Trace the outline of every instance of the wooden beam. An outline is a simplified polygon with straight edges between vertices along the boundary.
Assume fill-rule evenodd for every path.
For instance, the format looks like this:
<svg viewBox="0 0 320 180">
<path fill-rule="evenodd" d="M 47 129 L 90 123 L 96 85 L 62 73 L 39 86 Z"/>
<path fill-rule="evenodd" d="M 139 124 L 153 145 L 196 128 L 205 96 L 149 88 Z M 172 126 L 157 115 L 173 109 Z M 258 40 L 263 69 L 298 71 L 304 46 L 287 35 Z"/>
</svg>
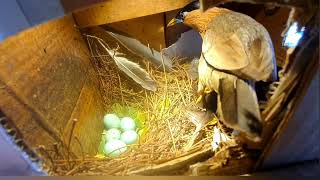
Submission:
<svg viewBox="0 0 320 180">
<path fill-rule="evenodd" d="M 271 130 L 270 134 L 267 135 L 269 139 L 265 139 L 264 145 L 264 149 L 258 160 L 256 164 L 256 169 L 261 167 L 266 161 L 266 160 L 277 147 L 277 143 L 279 142 L 279 138 L 282 137 L 285 129 L 289 124 L 294 123 L 293 119 L 299 105 L 305 96 L 312 79 L 316 74 L 319 68 L 319 57 L 318 53 L 319 49 L 319 37 L 318 33 L 312 33 L 317 31 L 317 16 L 315 15 L 312 20 L 306 25 L 307 33 L 308 35 L 301 39 L 300 46 L 296 47 L 293 53 L 287 54 L 288 62 L 292 62 L 284 68 L 285 72 L 275 92 L 273 92 L 272 96 L 266 109 L 273 105 L 272 101 L 276 101 L 280 96 L 284 96 L 284 100 L 283 104 L 279 107 L 280 111 L 273 116 L 277 116 L 281 118 L 281 122 L 270 122 L 273 123 L 278 123 L 272 126 L 272 127 L 276 126 L 276 129 Z M 303 125 L 307 122 L 303 122 L 300 128 L 304 130 Z M 270 111 L 271 114 L 275 112 Z M 272 119 L 274 121 L 277 119 Z M 287 149 L 283 147 L 281 148 Z"/>
<path fill-rule="evenodd" d="M 286 48 L 283 47 L 282 44 L 283 37 L 281 37 L 281 33 L 283 32 L 285 28 L 283 25 L 286 24 L 290 11 L 290 9 L 285 7 L 280 7 L 280 9 L 275 14 L 271 16 L 267 16 L 263 11 L 261 11 L 255 16 L 255 20 L 256 20 L 264 26 L 268 31 L 273 43 L 278 66 L 283 67 L 286 57 Z"/>
<path fill-rule="evenodd" d="M 78 122 L 76 127 L 74 133 L 79 139 L 87 153 L 93 155 L 96 153 L 103 126 L 101 121 L 104 112 L 99 89 L 99 82 L 95 74 L 94 69 L 91 63 L 88 49 L 78 29 L 74 28 L 74 22 L 72 16 L 68 16 L 63 18 L 46 23 L 8 38 L 0 44 L 0 108 L 7 118 L 11 119 L 21 133 L 24 141 L 32 148 L 36 148 L 40 145 L 44 145 L 50 147 L 51 143 L 64 139 L 68 139 L 68 136 L 61 136 L 63 132 L 70 132 L 70 125 L 73 119 L 77 119 Z M 81 155 L 79 146 L 72 138 L 72 144 L 71 151 Z"/>
<path fill-rule="evenodd" d="M 172 0 L 137 0 L 133 1 L 121 0 L 110 0 L 103 3 L 101 3 L 85 10 L 80 11 L 74 13 L 74 17 L 76 21 L 80 27 L 86 27 L 90 26 L 106 24 L 125 20 L 159 13 L 173 10 L 181 8 L 194 0 L 178 0 L 180 1 Z"/>
<path fill-rule="evenodd" d="M 113 23 L 108 26 L 112 28 L 125 33 L 137 39 L 142 43 L 159 51 L 161 45 L 162 49 L 166 47 L 165 36 L 165 30 L 164 25 L 165 21 L 164 17 L 164 13 L 159 13 L 161 14 L 156 14 L 128 20 L 119 22 Z"/>
<path fill-rule="evenodd" d="M 190 149 L 191 153 L 186 153 L 186 155 L 184 155 L 175 159 L 165 162 L 161 164 L 153 165 L 149 165 L 144 167 L 140 169 L 129 172 L 129 175 L 148 175 L 146 176 L 155 175 L 171 175 L 176 173 L 179 171 L 184 171 L 184 169 L 189 168 L 189 166 L 195 163 L 203 161 L 213 156 L 214 154 L 210 145 L 207 144 L 197 150 L 198 151 L 191 150 Z"/>
</svg>

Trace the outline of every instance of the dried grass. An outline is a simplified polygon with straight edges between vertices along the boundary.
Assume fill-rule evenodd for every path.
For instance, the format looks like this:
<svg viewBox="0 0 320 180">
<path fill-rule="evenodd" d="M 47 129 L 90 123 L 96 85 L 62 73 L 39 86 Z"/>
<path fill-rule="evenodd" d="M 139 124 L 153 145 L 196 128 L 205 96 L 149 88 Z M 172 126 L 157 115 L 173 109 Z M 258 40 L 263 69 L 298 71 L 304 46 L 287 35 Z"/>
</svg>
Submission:
<svg viewBox="0 0 320 180">
<path fill-rule="evenodd" d="M 62 159 L 53 160 L 57 175 L 125 175 L 142 167 L 160 164 L 189 154 L 200 149 L 205 145 L 210 144 L 211 136 L 210 131 L 206 131 L 204 138 L 201 142 L 196 144 L 188 151 L 182 150 L 196 127 L 187 119 L 185 112 L 187 108 L 195 105 L 196 98 L 195 93 L 196 82 L 190 79 L 187 70 L 189 65 L 175 62 L 173 71 L 167 72 L 158 70 L 146 61 L 142 62 L 153 79 L 157 82 L 158 88 L 156 92 L 148 92 L 137 85 L 129 78 L 120 72 L 111 58 L 104 52 L 93 37 L 87 37 L 88 43 L 93 57 L 93 61 L 100 79 L 100 84 L 106 111 L 110 111 L 111 106 L 115 103 L 120 103 L 121 105 L 134 107 L 146 113 L 147 117 L 146 124 L 147 132 L 139 142 L 130 146 L 128 150 L 119 157 L 115 158 L 111 158 L 107 157 L 102 159 L 93 157 L 85 157 L 81 159 L 72 159 L 68 160 Z"/>
</svg>

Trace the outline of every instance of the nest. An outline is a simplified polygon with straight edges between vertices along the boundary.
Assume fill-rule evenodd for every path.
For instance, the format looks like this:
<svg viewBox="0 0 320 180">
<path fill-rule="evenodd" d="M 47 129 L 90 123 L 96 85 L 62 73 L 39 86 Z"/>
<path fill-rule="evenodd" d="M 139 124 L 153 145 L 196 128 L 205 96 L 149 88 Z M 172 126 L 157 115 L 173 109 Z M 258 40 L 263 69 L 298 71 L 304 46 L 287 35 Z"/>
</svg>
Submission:
<svg viewBox="0 0 320 180">
<path fill-rule="evenodd" d="M 146 132 L 139 140 L 139 142 L 129 146 L 128 150 L 115 159 L 107 156 L 103 158 L 99 157 L 88 157 L 84 156 L 80 159 L 76 159 L 69 156 L 61 156 L 61 158 L 52 160 L 54 168 L 54 173 L 60 175 L 125 175 L 132 174 L 146 167 L 152 167 L 177 159 L 184 157 L 189 157 L 186 159 L 192 159 L 194 153 L 204 150 L 204 154 L 211 155 L 212 129 L 213 125 L 206 126 L 203 130 L 202 138 L 195 143 L 192 147 L 186 150 L 185 146 L 190 139 L 196 126 L 189 120 L 186 114 L 186 110 L 190 107 L 194 106 L 197 98 L 196 93 L 197 82 L 190 78 L 188 71 L 190 65 L 179 63 L 179 61 L 174 61 L 174 69 L 169 72 L 164 69 L 160 70 L 153 66 L 146 60 L 142 64 L 148 72 L 153 80 L 157 81 L 157 90 L 154 92 L 148 91 L 142 88 L 119 70 L 113 60 L 97 44 L 93 38 L 88 38 L 88 44 L 90 48 L 94 64 L 100 80 L 100 86 L 106 112 L 110 112 L 112 105 L 119 104 L 137 109 L 145 114 L 146 118 L 145 124 Z M 198 154 L 193 158 L 195 162 L 204 157 Z M 172 173 L 182 174 L 176 171 Z"/>
</svg>

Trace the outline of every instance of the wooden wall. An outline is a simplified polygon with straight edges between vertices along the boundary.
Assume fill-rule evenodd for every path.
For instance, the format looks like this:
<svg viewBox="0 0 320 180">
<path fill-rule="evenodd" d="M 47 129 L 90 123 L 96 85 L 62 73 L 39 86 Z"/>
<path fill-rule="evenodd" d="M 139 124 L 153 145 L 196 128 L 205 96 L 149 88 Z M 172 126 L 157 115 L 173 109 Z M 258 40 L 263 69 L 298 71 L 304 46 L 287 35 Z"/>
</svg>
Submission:
<svg viewBox="0 0 320 180">
<path fill-rule="evenodd" d="M 194 0 L 137 0 L 133 1 L 123 0 L 109 0 L 102 3 L 98 4 L 90 8 L 80 11 L 73 13 L 76 21 L 81 28 L 85 27 L 112 23 L 144 16 L 161 13 L 181 8 Z"/>
<path fill-rule="evenodd" d="M 283 37 L 281 37 L 281 33 L 285 30 L 287 20 L 289 16 L 290 8 L 285 7 L 281 7 L 276 13 L 271 16 L 266 16 L 266 14 L 262 11 L 259 12 L 255 18 L 255 19 L 263 25 L 268 31 L 272 40 L 274 47 L 276 57 L 278 66 L 282 66 L 284 63 L 286 55 L 286 50 L 282 45 L 282 43 Z"/>
<path fill-rule="evenodd" d="M 94 70 L 91 63 L 88 50 L 83 39 L 79 32 L 75 27 L 73 19 L 68 16 L 30 29 L 7 39 L 0 44 L 0 108 L 8 118 L 12 119 L 15 124 L 21 132 L 25 141 L 34 148 L 41 144 L 46 145 L 56 141 L 65 140 L 70 130 L 72 120 L 77 119 L 77 123 L 74 135 L 78 136 L 86 152 L 92 155 L 96 152 L 103 126 L 102 119 L 103 115 L 103 111 L 99 89 L 99 82 L 97 78 L 94 74 Z M 75 146 L 74 150 L 78 155 L 80 151 L 79 146 Z"/>
<path fill-rule="evenodd" d="M 317 75 L 315 75 L 307 91 L 306 95 L 303 99 L 287 126 L 281 134 L 280 138 L 273 144 L 272 149 L 269 154 L 266 158 L 263 164 L 263 168 L 279 167 L 280 166 L 284 167 L 292 163 L 302 162 L 308 160 L 313 160 L 320 159 L 320 145 L 319 141 L 320 137 L 320 115 L 319 111 L 320 107 L 320 93 L 319 95 L 320 87 L 320 73 L 318 69 Z"/>
<path fill-rule="evenodd" d="M 157 13 L 159 14 L 150 15 L 123 21 L 112 23 L 107 26 L 109 27 L 127 34 L 128 35 L 140 41 L 140 42 L 157 50 L 160 51 L 160 47 L 164 48 L 165 46 L 166 48 L 165 30 L 165 26 L 164 13 Z"/>
</svg>

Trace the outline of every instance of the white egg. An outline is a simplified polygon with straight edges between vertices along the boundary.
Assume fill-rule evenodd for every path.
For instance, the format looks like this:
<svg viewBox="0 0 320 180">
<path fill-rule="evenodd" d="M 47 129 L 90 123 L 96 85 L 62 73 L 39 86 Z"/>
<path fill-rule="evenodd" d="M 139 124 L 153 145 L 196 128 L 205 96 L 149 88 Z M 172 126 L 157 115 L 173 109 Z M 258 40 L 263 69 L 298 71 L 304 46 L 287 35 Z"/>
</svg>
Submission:
<svg viewBox="0 0 320 180">
<path fill-rule="evenodd" d="M 107 141 L 109 141 L 113 139 L 120 139 L 121 135 L 121 131 L 119 129 L 113 128 L 111 129 L 110 129 L 107 131 L 105 136 Z"/>
<path fill-rule="evenodd" d="M 109 141 L 105 144 L 104 148 L 104 152 L 107 156 L 116 157 L 118 156 L 127 150 L 126 144 L 120 140 L 114 139 L 113 139 Z"/>
<path fill-rule="evenodd" d="M 121 125 L 120 125 L 122 130 L 124 131 L 129 130 L 135 130 L 136 127 L 135 122 L 132 118 L 128 117 L 125 117 L 121 119 Z"/>
<path fill-rule="evenodd" d="M 136 132 L 134 130 L 130 130 L 123 132 L 121 135 L 120 141 L 121 139 L 124 142 L 128 145 L 135 143 L 138 139 L 138 136 L 137 132 Z"/>
<path fill-rule="evenodd" d="M 106 114 L 104 117 L 104 124 L 106 129 L 117 128 L 121 127 L 120 126 L 120 120 L 118 116 L 114 114 Z"/>
</svg>

